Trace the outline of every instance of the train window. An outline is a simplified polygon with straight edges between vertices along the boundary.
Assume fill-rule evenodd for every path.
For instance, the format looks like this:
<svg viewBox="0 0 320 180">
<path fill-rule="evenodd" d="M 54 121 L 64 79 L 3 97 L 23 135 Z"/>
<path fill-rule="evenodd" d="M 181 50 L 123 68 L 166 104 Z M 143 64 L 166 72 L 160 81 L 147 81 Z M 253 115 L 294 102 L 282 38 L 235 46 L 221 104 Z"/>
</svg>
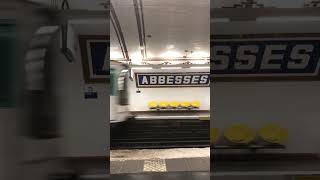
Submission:
<svg viewBox="0 0 320 180">
<path fill-rule="evenodd" d="M 112 96 L 116 96 L 118 93 L 118 79 L 117 70 L 116 70 L 112 68 L 110 70 L 110 80 L 111 90 L 111 94 Z"/>
</svg>

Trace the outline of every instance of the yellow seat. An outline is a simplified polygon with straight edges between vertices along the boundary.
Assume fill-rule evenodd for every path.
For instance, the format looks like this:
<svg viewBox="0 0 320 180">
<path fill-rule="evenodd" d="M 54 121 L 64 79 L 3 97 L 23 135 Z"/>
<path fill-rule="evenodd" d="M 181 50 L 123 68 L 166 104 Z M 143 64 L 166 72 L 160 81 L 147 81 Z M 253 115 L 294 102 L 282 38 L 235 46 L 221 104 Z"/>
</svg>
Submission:
<svg viewBox="0 0 320 180">
<path fill-rule="evenodd" d="M 158 106 L 158 103 L 156 101 L 152 101 L 148 103 L 148 107 L 152 109 L 155 108 L 159 107 Z"/>
<path fill-rule="evenodd" d="M 160 108 L 167 108 L 169 106 L 168 102 L 163 101 L 159 103 Z"/>
<path fill-rule="evenodd" d="M 200 102 L 198 101 L 193 101 L 192 103 L 191 101 L 191 106 L 195 108 L 199 108 L 200 106 Z"/>
<path fill-rule="evenodd" d="M 225 129 L 224 134 L 225 138 L 231 142 L 241 144 L 245 144 L 249 143 L 254 140 L 255 136 L 255 131 L 250 128 L 244 125 L 240 124 L 235 124 L 230 126 Z"/>
<path fill-rule="evenodd" d="M 201 116 L 200 115 L 199 120 L 205 120 L 210 121 L 210 116 Z"/>
<path fill-rule="evenodd" d="M 186 102 L 182 102 L 181 105 L 180 103 L 181 107 L 186 108 L 190 107 L 190 102 L 184 101 Z"/>
<path fill-rule="evenodd" d="M 169 103 L 170 107 L 177 108 L 179 105 L 179 103 L 175 101 Z"/>
<path fill-rule="evenodd" d="M 287 129 L 280 127 L 274 124 L 267 124 L 263 126 L 262 126 L 259 131 L 259 136 L 265 141 L 269 143 L 273 143 L 280 144 L 284 143 L 287 139 L 288 137 L 288 133 Z"/>
<path fill-rule="evenodd" d="M 219 130 L 216 128 L 211 128 L 210 131 L 210 138 L 211 144 L 215 144 L 217 141 L 219 137 Z"/>
</svg>

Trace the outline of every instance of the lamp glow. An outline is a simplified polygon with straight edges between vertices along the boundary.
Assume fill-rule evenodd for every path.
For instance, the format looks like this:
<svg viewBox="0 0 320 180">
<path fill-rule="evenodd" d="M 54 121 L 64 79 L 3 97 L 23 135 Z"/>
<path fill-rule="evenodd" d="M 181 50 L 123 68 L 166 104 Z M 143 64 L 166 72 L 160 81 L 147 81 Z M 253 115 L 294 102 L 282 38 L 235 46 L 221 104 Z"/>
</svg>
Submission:
<svg viewBox="0 0 320 180">
<path fill-rule="evenodd" d="M 163 58 L 174 58 L 181 57 L 183 56 L 179 53 L 175 51 L 168 51 L 166 52 L 161 54 L 160 57 Z"/>
</svg>

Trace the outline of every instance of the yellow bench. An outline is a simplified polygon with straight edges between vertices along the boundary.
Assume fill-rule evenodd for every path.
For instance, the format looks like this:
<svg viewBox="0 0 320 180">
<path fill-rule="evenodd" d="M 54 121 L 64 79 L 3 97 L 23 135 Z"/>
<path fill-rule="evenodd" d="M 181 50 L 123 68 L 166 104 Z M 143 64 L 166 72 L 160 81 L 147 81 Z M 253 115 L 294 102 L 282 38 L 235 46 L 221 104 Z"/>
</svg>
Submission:
<svg viewBox="0 0 320 180">
<path fill-rule="evenodd" d="M 162 101 L 159 103 L 159 107 L 162 108 L 167 108 L 169 105 L 169 103 L 164 101 Z"/>
<path fill-rule="evenodd" d="M 205 120 L 210 121 L 210 116 L 201 116 L 200 115 L 199 120 Z"/>
<path fill-rule="evenodd" d="M 175 108 L 179 107 L 180 103 L 175 101 L 173 101 L 169 103 L 169 106 Z"/>
<path fill-rule="evenodd" d="M 229 141 L 233 143 L 242 144 L 247 144 L 253 141 L 254 140 L 256 135 L 254 130 L 250 128 L 245 125 L 239 124 L 235 124 L 228 127 L 224 130 L 224 137 Z"/>
<path fill-rule="evenodd" d="M 211 144 L 215 144 L 218 140 L 219 136 L 219 130 L 216 128 L 211 128 L 210 131 L 210 140 Z"/>
<path fill-rule="evenodd" d="M 191 101 L 191 106 L 194 108 L 199 108 L 200 106 L 200 102 L 198 101 L 193 101 L 192 103 Z"/>
<path fill-rule="evenodd" d="M 267 124 L 263 126 L 259 129 L 259 137 L 261 137 L 261 139 L 269 143 L 275 143 L 280 144 L 284 143 L 287 139 L 288 137 L 288 133 L 287 129 L 277 126 L 279 125 L 273 124 Z"/>
<path fill-rule="evenodd" d="M 158 107 L 158 103 L 156 101 L 152 101 L 148 103 L 148 107 L 152 109 L 157 108 Z"/>
<path fill-rule="evenodd" d="M 148 107 L 151 109 L 160 108 L 169 108 L 167 107 L 176 108 L 180 107 L 185 108 L 191 108 L 189 107 L 196 108 L 200 108 L 200 102 L 198 101 L 194 101 L 190 102 L 186 101 L 181 102 L 173 101 L 170 102 L 164 101 L 159 102 L 155 101 L 151 101 L 148 103 Z"/>
<path fill-rule="evenodd" d="M 184 108 L 189 108 L 191 104 L 189 103 L 191 102 L 183 101 L 185 102 L 181 102 L 180 106 Z"/>
</svg>

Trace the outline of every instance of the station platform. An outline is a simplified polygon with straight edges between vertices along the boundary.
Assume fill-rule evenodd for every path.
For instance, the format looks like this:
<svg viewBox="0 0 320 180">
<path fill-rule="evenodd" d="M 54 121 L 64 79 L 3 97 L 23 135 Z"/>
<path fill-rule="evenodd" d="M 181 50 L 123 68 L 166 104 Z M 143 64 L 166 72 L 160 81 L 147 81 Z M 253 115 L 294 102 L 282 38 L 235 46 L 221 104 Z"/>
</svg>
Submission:
<svg viewBox="0 0 320 180">
<path fill-rule="evenodd" d="M 139 160 L 116 161 L 111 162 L 111 169 L 110 167 L 111 174 L 121 174 L 136 173 L 159 172 L 193 172 L 197 171 L 204 172 L 209 172 L 210 170 L 210 159 L 208 158 L 180 158 L 176 159 L 161 159 Z"/>
<path fill-rule="evenodd" d="M 176 149 L 153 149 L 127 150 L 123 150 L 111 151 L 110 158 L 110 174 L 122 174 L 141 173 L 164 172 L 210 172 L 210 153 L 209 148 L 178 148 Z"/>
<path fill-rule="evenodd" d="M 210 178 L 210 173 L 208 172 L 170 172 L 172 173 L 164 172 L 157 173 L 159 172 L 155 173 L 148 173 L 128 174 L 124 174 L 102 175 L 104 174 L 98 175 L 88 175 L 80 176 L 79 180 L 110 180 L 142 180 L 140 179 L 151 180 L 209 180 Z"/>
<path fill-rule="evenodd" d="M 153 120 L 160 119 L 186 120 L 188 119 L 193 120 L 197 119 L 198 120 L 210 120 L 210 111 L 206 110 L 173 110 L 167 109 L 169 110 L 161 110 L 141 111 L 132 111 L 130 112 L 136 120 Z"/>
</svg>

